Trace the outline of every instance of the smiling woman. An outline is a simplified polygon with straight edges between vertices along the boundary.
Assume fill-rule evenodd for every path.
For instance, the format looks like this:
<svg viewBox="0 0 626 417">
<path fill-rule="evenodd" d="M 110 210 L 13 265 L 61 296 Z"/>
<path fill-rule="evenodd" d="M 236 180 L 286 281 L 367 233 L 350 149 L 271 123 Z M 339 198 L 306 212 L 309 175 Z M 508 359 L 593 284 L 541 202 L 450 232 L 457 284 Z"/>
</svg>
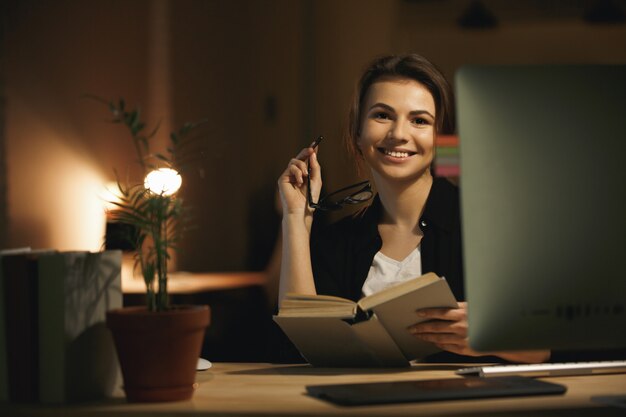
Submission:
<svg viewBox="0 0 626 417">
<path fill-rule="evenodd" d="M 431 171 L 437 135 L 454 133 L 453 99 L 449 84 L 433 64 L 417 54 L 381 57 L 372 62 L 361 77 L 349 115 L 349 128 L 346 139 L 348 152 L 353 155 L 359 167 L 368 173 L 378 193 L 369 206 L 311 236 L 315 207 L 307 204 L 307 199 L 318 200 L 321 187 L 321 167 L 318 161 L 315 147 L 305 148 L 290 162 L 278 181 L 283 209 L 283 253 L 279 302 L 287 292 L 334 295 L 355 300 L 430 271 L 445 277 L 459 303 L 457 308 L 427 309 L 418 313 L 432 320 L 420 326 L 411 326 L 407 331 L 419 338 L 433 343 L 445 352 L 432 360 L 466 362 L 481 354 L 472 350 L 467 342 L 467 319 L 463 280 L 459 201 L 458 189 L 444 178 L 433 178 Z M 549 352 L 522 352 L 515 355 L 494 352 L 499 358 L 518 361 L 540 361 L 548 359 Z"/>
<path fill-rule="evenodd" d="M 321 168 L 314 148 L 305 148 L 291 161 L 279 181 L 283 205 L 285 241 L 283 265 L 284 279 L 281 283 L 282 292 L 321 292 L 357 299 L 361 296 L 363 284 L 367 277 L 380 275 L 372 267 L 374 255 L 379 252 L 390 259 L 400 262 L 413 252 L 425 250 L 430 256 L 422 261 L 421 256 L 415 257 L 416 271 L 431 270 L 447 277 L 456 286 L 457 298 L 463 298 L 460 250 L 457 238 L 453 243 L 425 234 L 424 214 L 429 215 L 426 203 L 432 188 L 434 198 L 430 205 L 442 204 L 454 208 L 443 222 L 458 226 L 458 198 L 455 188 L 448 183 L 433 180 L 430 167 L 434 156 L 434 140 L 438 133 L 452 133 L 454 125 L 450 87 L 444 77 L 429 61 L 418 55 L 412 54 L 400 56 L 387 56 L 376 60 L 367 68 L 359 82 L 350 111 L 346 142 L 348 151 L 371 178 L 378 193 L 371 206 L 329 228 L 329 234 L 339 233 L 338 239 L 331 239 L 333 244 L 319 244 L 323 237 L 312 242 L 312 248 L 307 244 L 314 211 L 302 203 L 305 191 L 316 198 L 321 187 Z M 318 251 L 319 247 L 335 248 L 347 244 L 345 235 L 355 224 L 367 217 L 372 222 L 358 226 L 364 240 L 366 251 L 353 254 L 353 260 L 336 264 L 325 258 L 325 251 Z M 442 252 L 451 256 L 442 256 L 432 246 L 436 242 L 445 242 L 446 248 Z M 350 271 L 338 271 L 336 265 L 349 265 Z M 437 230 L 437 222 L 429 221 L 434 234 Z M 363 236 L 365 230 L 373 233 Z M 347 276 L 352 282 L 345 282 Z"/>
<path fill-rule="evenodd" d="M 390 79 L 376 82 L 371 85 L 365 98 L 360 133 L 356 140 L 357 147 L 365 163 L 370 169 L 378 188 L 392 187 L 394 182 L 405 181 L 413 184 L 420 176 L 431 182 L 430 167 L 434 154 L 434 141 L 435 105 L 432 96 L 424 86 L 416 81 L 404 79 Z"/>
</svg>

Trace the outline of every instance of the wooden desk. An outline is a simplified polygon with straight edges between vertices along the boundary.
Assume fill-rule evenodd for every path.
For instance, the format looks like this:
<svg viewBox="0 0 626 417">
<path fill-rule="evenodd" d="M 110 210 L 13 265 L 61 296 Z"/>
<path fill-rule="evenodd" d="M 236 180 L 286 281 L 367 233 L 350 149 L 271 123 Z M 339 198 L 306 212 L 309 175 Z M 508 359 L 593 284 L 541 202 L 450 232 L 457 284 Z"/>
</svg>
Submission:
<svg viewBox="0 0 626 417">
<path fill-rule="evenodd" d="M 192 400 L 186 402 L 141 404 L 127 404 L 123 398 L 121 391 L 111 400 L 97 404 L 48 407 L 0 404 L 0 416 L 78 417 L 103 416 L 230 416 L 287 416 L 320 415 L 387 416 L 571 416 L 625 416 L 626 409 L 606 407 L 591 401 L 591 397 L 621 395 L 626 395 L 626 374 L 549 378 L 545 380 L 565 384 L 569 391 L 563 396 L 534 396 L 528 397 L 404 404 L 358 407 L 340 407 L 305 395 L 305 385 L 314 384 L 401 380 L 447 378 L 454 377 L 453 371 L 457 366 L 449 364 L 424 364 L 415 366 L 409 370 L 345 370 L 317 369 L 304 365 L 287 365 L 216 363 L 212 369 L 197 374 L 198 387 Z"/>
<path fill-rule="evenodd" d="M 219 291 L 235 289 L 257 285 L 265 285 L 266 281 L 266 273 L 262 272 L 211 272 L 203 273 L 173 272 L 169 274 L 168 283 L 168 292 L 171 294 L 192 294 L 213 291 Z M 144 294 L 146 291 L 145 284 L 141 276 L 137 276 L 131 277 L 123 274 L 122 285 L 122 290 L 124 294 Z"/>
</svg>

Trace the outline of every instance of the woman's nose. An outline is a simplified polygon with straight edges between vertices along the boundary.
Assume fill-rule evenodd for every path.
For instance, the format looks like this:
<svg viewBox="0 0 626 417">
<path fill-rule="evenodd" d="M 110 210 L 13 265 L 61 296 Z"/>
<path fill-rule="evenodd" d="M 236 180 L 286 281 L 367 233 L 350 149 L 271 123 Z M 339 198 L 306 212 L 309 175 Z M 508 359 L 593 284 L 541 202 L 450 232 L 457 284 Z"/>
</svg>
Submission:
<svg viewBox="0 0 626 417">
<path fill-rule="evenodd" d="M 388 138 L 398 141 L 408 141 L 407 134 L 407 125 L 400 120 L 396 120 L 392 125 L 388 133 Z"/>
</svg>

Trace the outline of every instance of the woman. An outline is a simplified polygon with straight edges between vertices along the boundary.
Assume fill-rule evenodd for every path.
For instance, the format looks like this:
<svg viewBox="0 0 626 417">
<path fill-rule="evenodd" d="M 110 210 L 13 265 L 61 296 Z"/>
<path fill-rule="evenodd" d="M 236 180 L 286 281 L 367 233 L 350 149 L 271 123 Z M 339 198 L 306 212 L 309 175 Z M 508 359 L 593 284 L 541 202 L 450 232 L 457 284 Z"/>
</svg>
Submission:
<svg viewBox="0 0 626 417">
<path fill-rule="evenodd" d="M 283 209 L 283 251 L 279 299 L 287 292 L 336 295 L 356 300 L 398 282 L 431 271 L 445 277 L 458 300 L 464 300 L 458 194 L 456 187 L 443 179 L 434 179 L 431 171 L 437 134 L 452 133 L 454 129 L 451 90 L 445 78 L 429 61 L 415 54 L 377 58 L 365 71 L 359 82 L 349 117 L 348 148 L 360 165 L 368 170 L 378 194 L 369 206 L 355 215 L 342 219 L 314 239 L 310 239 L 314 211 L 307 202 L 307 183 L 311 182 L 310 199 L 318 202 L 321 186 L 321 169 L 314 147 L 305 148 L 290 162 L 278 181 Z M 466 356 L 481 356 L 469 347 L 467 340 L 467 304 L 461 301 L 456 309 L 424 309 L 417 314 L 430 320 L 407 329 L 417 337 L 432 342 L 445 351 Z M 491 353 L 502 359 L 518 362 L 540 362 L 549 359 L 549 351 Z"/>
</svg>

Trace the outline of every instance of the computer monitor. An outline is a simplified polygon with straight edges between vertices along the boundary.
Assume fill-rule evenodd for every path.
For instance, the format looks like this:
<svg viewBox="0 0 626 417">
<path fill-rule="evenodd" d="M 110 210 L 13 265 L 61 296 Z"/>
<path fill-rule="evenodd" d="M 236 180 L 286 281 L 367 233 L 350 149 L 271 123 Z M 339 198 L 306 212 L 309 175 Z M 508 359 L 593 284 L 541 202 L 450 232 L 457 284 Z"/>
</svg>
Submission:
<svg viewBox="0 0 626 417">
<path fill-rule="evenodd" d="M 460 154 L 460 182 L 466 294 L 468 302 L 469 338 L 471 347 L 483 351 L 551 348 L 556 349 L 589 349 L 626 347 L 626 66 L 469 66 L 461 68 L 455 76 Z"/>
</svg>

